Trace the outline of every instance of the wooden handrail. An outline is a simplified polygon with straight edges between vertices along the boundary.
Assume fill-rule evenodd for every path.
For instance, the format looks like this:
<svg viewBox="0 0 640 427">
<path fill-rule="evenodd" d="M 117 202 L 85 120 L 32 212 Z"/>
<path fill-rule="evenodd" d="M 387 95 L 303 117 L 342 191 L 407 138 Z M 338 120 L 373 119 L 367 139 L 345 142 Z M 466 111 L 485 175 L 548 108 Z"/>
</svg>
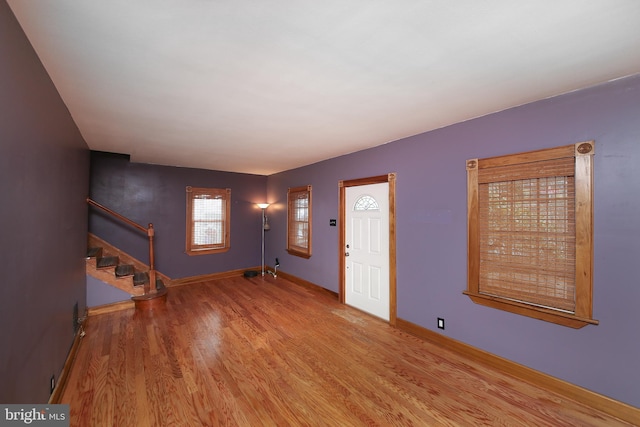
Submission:
<svg viewBox="0 0 640 427">
<path fill-rule="evenodd" d="M 104 211 L 126 223 L 146 233 L 148 232 L 148 229 L 123 216 L 112 210 L 96 202 L 89 198 L 86 198 L 87 203 L 100 209 Z"/>
<path fill-rule="evenodd" d="M 127 224 L 140 230 L 146 233 L 149 239 L 149 265 L 150 269 L 149 274 L 149 283 L 144 285 L 145 294 L 156 290 L 156 272 L 154 266 L 154 246 L 153 241 L 155 232 L 152 223 L 149 223 L 147 228 L 144 227 L 118 213 L 89 198 L 85 199 L 89 205 L 96 207 L 104 211 Z"/>
</svg>

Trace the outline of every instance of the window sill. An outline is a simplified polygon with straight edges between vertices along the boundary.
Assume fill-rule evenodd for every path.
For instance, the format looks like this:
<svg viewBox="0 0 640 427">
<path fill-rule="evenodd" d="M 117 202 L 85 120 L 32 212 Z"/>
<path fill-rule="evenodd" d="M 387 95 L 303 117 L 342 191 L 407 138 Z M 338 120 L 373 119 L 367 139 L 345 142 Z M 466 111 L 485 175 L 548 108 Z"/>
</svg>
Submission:
<svg viewBox="0 0 640 427">
<path fill-rule="evenodd" d="M 537 307 L 526 304 L 508 300 L 498 297 L 464 291 L 463 294 L 469 296 L 472 301 L 477 304 L 498 309 L 516 314 L 522 315 L 573 328 L 578 329 L 590 324 L 598 325 L 599 321 L 593 319 L 576 316 L 570 313 L 566 313 L 540 307 Z"/>
<path fill-rule="evenodd" d="M 225 248 L 211 249 L 189 250 L 186 251 L 187 255 L 191 256 L 204 255 L 210 254 L 227 252 L 229 250 L 229 246 Z"/>
<path fill-rule="evenodd" d="M 291 255 L 292 255 L 308 259 L 312 256 L 311 255 L 310 253 L 302 252 L 290 249 L 287 249 L 287 252 Z"/>
</svg>

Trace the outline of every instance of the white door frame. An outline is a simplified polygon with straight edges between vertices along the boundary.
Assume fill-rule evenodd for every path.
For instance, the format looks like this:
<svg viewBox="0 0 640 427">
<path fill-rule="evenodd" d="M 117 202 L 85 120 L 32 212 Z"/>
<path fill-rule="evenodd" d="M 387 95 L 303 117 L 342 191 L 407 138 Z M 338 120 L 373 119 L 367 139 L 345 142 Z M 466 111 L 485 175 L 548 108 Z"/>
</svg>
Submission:
<svg viewBox="0 0 640 427">
<path fill-rule="evenodd" d="M 338 252 L 339 258 L 339 299 L 341 303 L 345 303 L 346 264 L 345 259 L 345 254 L 346 228 L 345 224 L 346 214 L 346 193 L 345 188 L 350 187 L 388 182 L 389 186 L 389 306 L 389 325 L 395 325 L 397 316 L 396 283 L 396 242 L 395 189 L 396 173 L 388 173 L 390 174 L 345 181 L 339 181 L 339 248 Z"/>
</svg>

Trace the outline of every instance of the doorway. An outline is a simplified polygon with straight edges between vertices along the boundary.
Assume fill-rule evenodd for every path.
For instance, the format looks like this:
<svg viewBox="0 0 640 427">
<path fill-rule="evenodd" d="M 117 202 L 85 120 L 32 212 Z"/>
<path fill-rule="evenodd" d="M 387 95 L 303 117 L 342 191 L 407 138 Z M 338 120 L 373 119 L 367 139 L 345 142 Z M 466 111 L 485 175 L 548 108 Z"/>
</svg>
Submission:
<svg viewBox="0 0 640 427">
<path fill-rule="evenodd" d="M 340 181 L 340 216 L 339 261 L 340 275 L 339 294 L 341 302 L 383 319 L 394 325 L 396 321 L 396 281 L 395 238 L 395 173 L 385 175 L 348 181 Z"/>
</svg>

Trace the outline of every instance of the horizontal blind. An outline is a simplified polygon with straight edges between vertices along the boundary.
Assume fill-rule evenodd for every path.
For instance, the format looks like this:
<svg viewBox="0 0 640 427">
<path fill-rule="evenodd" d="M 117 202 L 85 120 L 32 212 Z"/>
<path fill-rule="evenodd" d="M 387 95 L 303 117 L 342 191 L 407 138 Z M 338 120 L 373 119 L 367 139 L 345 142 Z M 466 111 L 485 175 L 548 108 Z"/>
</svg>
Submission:
<svg viewBox="0 0 640 427">
<path fill-rule="evenodd" d="M 213 192 L 209 193 L 204 193 L 194 192 L 192 195 L 192 216 L 191 241 L 193 249 L 201 249 L 205 248 L 209 249 L 223 247 L 225 246 L 225 237 L 226 233 L 225 226 L 226 199 L 222 196 Z"/>
<path fill-rule="evenodd" d="M 480 242 L 480 267 L 479 292 L 545 307 L 571 312 L 575 312 L 575 211 L 574 158 L 564 158 L 521 165 L 503 166 L 478 171 Z"/>
<path fill-rule="evenodd" d="M 290 247 L 305 250 L 308 248 L 309 234 L 309 193 L 306 191 L 290 192 L 289 197 L 289 228 L 288 233 L 289 245 Z"/>
<path fill-rule="evenodd" d="M 481 183 L 510 181 L 536 178 L 560 176 L 574 176 L 575 172 L 575 160 L 573 156 L 563 158 L 520 164 L 487 168 L 480 167 L 478 171 L 478 182 Z"/>
</svg>

